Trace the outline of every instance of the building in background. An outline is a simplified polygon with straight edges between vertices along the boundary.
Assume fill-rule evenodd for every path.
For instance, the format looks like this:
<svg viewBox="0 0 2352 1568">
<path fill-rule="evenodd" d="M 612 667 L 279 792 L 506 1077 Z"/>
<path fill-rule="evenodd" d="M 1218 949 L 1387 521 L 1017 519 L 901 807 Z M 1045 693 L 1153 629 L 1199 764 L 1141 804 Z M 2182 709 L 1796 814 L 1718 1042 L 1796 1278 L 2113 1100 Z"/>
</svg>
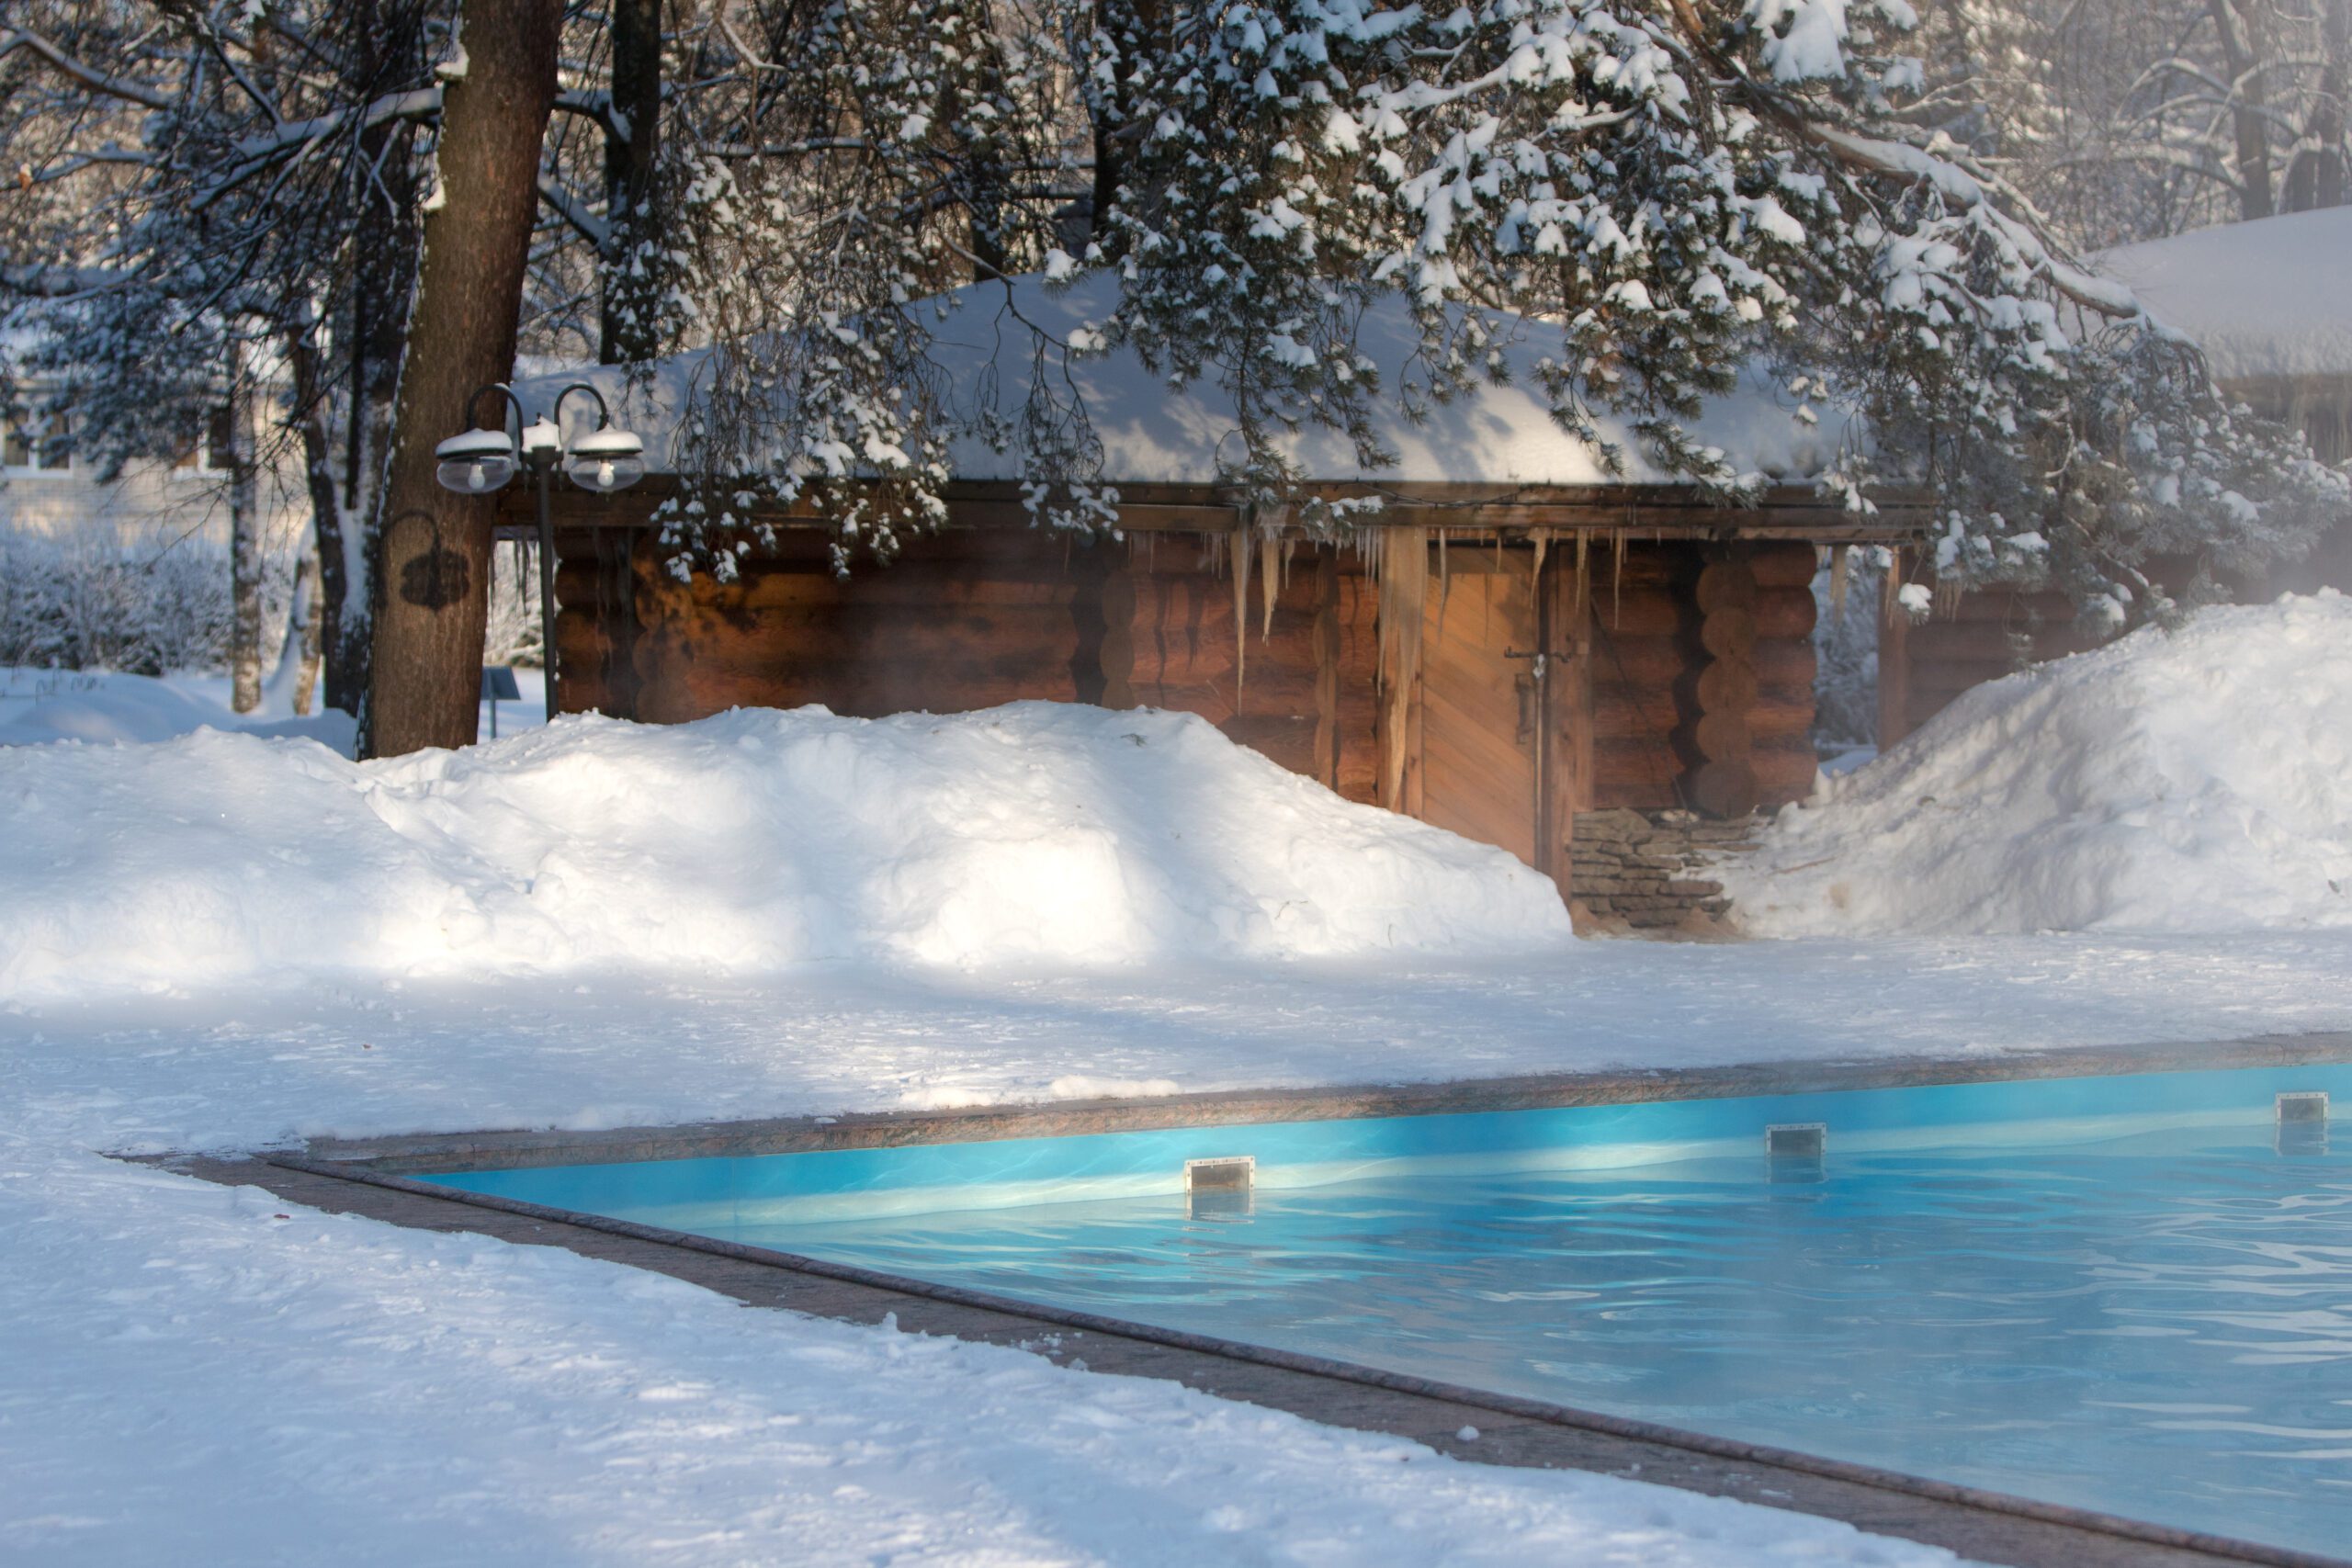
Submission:
<svg viewBox="0 0 2352 1568">
<path fill-rule="evenodd" d="M 2119 248 L 2103 257 L 2104 268 L 2133 289 L 2157 318 L 2199 342 L 2219 387 L 2264 415 L 2301 427 L 2317 457 L 2335 465 L 2352 457 L 2352 207 L 2335 207 L 2220 226 Z M 1916 626 L 1898 615 L 1883 625 L 1878 661 L 1879 745 L 1892 747 L 1969 688 L 2032 663 L 2082 650 L 2097 641 L 2077 625 L 2076 605 L 2059 592 L 1998 588 L 1939 596 L 1935 613 Z M 2324 587 L 2352 592 L 2352 517 L 2325 533 L 2308 558 L 2235 586 L 2238 598 L 2254 601 Z"/>
</svg>

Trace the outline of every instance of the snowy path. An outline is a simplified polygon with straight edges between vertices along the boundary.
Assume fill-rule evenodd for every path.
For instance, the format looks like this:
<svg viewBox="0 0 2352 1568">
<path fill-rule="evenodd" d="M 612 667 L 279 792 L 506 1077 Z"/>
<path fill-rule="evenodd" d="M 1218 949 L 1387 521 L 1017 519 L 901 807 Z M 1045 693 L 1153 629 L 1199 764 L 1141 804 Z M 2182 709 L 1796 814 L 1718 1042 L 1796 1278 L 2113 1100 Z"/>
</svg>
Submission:
<svg viewBox="0 0 2352 1568">
<path fill-rule="evenodd" d="M 789 979 L 345 987 L 0 1010 L 0 1561 L 37 1562 L 1195 1562 L 1933 1563 L 1945 1555 L 1816 1521 L 1588 1476 L 1488 1470 L 1158 1384 L 1069 1373 L 1019 1354 L 745 1311 L 692 1289 L 574 1257 L 331 1218 L 96 1157 L 86 1150 L 251 1146 L 297 1136 L 525 1124 L 596 1125 L 1087 1093 L 1162 1080 L 1186 1089 L 1473 1076 L 1585 1066 L 2184 1039 L 2352 1026 L 2352 937 L 2342 934 L 2196 942 L 2092 940 L 1685 947 L 1590 943 L 1536 964 L 1231 968 L 1166 977 L 983 978 L 812 967 Z"/>
<path fill-rule="evenodd" d="M 304 1137 L 523 1126 L 596 1127 L 1115 1093 L 1479 1077 L 1546 1071 L 2209 1040 L 2352 1027 L 2352 931 L 2235 937 L 2123 939 L 2077 936 L 1715 945 L 1594 942 L 1524 963 L 1258 966 L 1034 978 L 811 965 L 780 979 L 571 976 L 548 981 L 319 983 L 233 998 L 175 993 L 75 1006 L 0 1007 L 11 1098 L 36 1104 L 57 1134 L 85 1146 L 141 1152 L 251 1147 Z"/>
</svg>

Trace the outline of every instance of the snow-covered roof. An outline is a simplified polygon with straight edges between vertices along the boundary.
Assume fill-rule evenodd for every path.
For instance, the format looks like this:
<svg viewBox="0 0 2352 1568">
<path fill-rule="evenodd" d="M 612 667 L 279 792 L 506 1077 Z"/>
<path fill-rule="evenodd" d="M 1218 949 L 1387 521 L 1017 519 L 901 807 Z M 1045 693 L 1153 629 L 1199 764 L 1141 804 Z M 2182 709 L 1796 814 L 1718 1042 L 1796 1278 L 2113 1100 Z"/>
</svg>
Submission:
<svg viewBox="0 0 2352 1568">
<path fill-rule="evenodd" d="M 1020 455 L 995 449 L 976 432 L 986 396 L 999 413 L 1017 417 L 1040 370 L 1025 320 L 1054 340 L 1042 366 L 1057 398 L 1080 397 L 1102 450 L 1102 479 L 1114 483 L 1211 483 L 1243 456 L 1233 402 L 1210 374 L 1177 391 L 1125 347 L 1090 357 L 1069 353 L 1070 336 L 1105 320 L 1115 302 L 1116 280 L 1098 275 L 1055 290 L 1035 276 L 964 288 L 940 298 L 946 318 L 929 323 L 936 338 L 931 353 L 953 417 L 969 432 L 954 444 L 955 478 L 970 481 L 1022 479 Z M 1626 451 L 1628 469 L 1622 479 L 1606 472 L 1600 453 L 1555 421 L 1534 370 L 1546 353 L 1559 353 L 1558 331 L 1535 321 L 1512 321 L 1509 385 L 1480 385 L 1413 423 L 1396 394 L 1410 375 L 1420 337 L 1404 299 L 1392 296 L 1374 303 L 1363 320 L 1358 346 L 1379 368 L 1376 428 L 1399 461 L 1378 470 L 1360 467 L 1350 439 L 1330 428 L 1303 427 L 1280 442 L 1310 481 L 1554 485 L 1675 481 L 1644 455 L 1626 421 L 1603 414 L 1600 427 Z M 1725 453 L 1736 471 L 1798 484 L 1820 473 L 1836 456 L 1849 423 L 1830 408 L 1813 424 L 1799 416 L 1801 401 L 1756 373 L 1706 407 L 1693 434 Z M 616 418 L 646 438 L 650 468 L 673 471 L 679 419 L 707 373 L 707 350 L 658 361 L 650 388 L 628 394 L 623 367 L 596 367 L 523 383 L 524 402 L 536 410 L 567 379 L 587 379 L 616 402 Z"/>
<path fill-rule="evenodd" d="M 2235 223 L 2118 248 L 2103 257 L 2103 268 L 2133 288 L 2157 318 L 2200 342 L 2216 379 L 2227 382 L 2264 378 L 2352 375 L 2352 208 L 2335 208 Z"/>
</svg>

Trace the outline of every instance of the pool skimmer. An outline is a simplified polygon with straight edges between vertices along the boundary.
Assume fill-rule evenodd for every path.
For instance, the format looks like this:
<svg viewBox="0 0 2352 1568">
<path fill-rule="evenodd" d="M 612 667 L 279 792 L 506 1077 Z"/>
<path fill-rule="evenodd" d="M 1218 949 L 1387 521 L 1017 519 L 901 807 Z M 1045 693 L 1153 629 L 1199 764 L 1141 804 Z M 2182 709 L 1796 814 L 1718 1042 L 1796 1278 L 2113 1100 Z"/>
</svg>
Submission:
<svg viewBox="0 0 2352 1568">
<path fill-rule="evenodd" d="M 1236 1156 L 1186 1160 L 1183 1170 L 1189 1216 L 1193 1219 L 1246 1216 L 1253 1211 L 1255 1156 Z"/>
<path fill-rule="evenodd" d="M 2276 1147 L 2280 1154 L 2311 1155 L 2327 1152 L 2330 1117 L 2329 1095 L 2324 1091 L 2288 1091 L 2276 1095 Z"/>
<path fill-rule="evenodd" d="M 1824 1179 L 1827 1124 L 1820 1122 L 1770 1124 L 1765 1130 L 1768 1179 L 1773 1181 L 1816 1182 Z"/>
</svg>

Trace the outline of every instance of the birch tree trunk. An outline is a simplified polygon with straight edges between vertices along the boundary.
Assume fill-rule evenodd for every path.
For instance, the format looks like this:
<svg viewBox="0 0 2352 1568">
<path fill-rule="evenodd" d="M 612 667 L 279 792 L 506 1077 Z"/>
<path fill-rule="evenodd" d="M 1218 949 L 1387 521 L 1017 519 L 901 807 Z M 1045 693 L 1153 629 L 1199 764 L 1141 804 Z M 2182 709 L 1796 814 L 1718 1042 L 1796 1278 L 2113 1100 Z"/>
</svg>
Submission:
<svg viewBox="0 0 2352 1568">
<path fill-rule="evenodd" d="M 303 550 L 297 566 L 292 597 L 277 666 L 265 689 L 273 706 L 282 702 L 292 716 L 308 716 L 319 676 L 322 658 L 322 596 L 320 591 L 321 565 L 315 547 Z"/>
<path fill-rule="evenodd" d="M 264 569 L 256 468 L 254 390 L 242 344 L 232 348 L 228 410 L 228 491 L 231 525 L 232 619 L 230 651 L 232 712 L 250 713 L 259 707 L 262 683 L 263 590 Z"/>
<path fill-rule="evenodd" d="M 535 210 L 540 150 L 554 95 L 562 0 L 467 0 L 459 25 L 463 77 L 448 84 L 436 155 L 438 187 L 428 201 L 415 299 L 396 402 L 391 451 L 379 530 L 381 565 L 376 582 L 368 694 L 361 718 L 362 754 L 380 757 L 475 740 L 495 499 L 455 495 L 435 482 L 435 446 L 467 427 L 468 403 L 475 389 L 510 375 Z"/>
</svg>

